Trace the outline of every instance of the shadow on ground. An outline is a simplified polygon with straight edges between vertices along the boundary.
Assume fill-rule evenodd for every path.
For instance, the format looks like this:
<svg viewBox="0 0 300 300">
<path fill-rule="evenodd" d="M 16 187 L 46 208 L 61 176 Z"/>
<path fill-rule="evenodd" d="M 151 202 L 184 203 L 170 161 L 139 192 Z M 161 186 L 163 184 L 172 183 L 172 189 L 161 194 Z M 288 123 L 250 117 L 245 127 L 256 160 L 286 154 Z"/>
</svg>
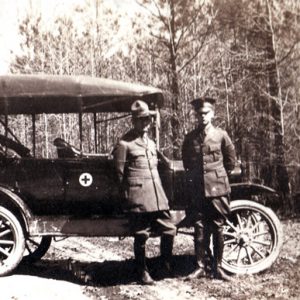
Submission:
<svg viewBox="0 0 300 300">
<path fill-rule="evenodd" d="M 25 263 L 21 263 L 16 271 L 17 274 L 36 276 L 50 279 L 63 280 L 75 283 L 94 286 L 112 286 L 122 284 L 130 284 L 137 281 L 137 277 L 134 260 L 115 261 L 93 262 L 82 262 L 69 259 L 67 260 L 42 260 L 34 264 Z M 193 269 L 194 261 L 194 257 L 190 255 L 178 255 L 173 257 L 172 266 L 173 264 L 173 277 L 183 277 L 188 275 Z M 158 280 L 165 279 L 160 277 L 159 272 L 161 265 L 159 258 L 151 258 L 146 261 L 151 274 L 154 279 Z"/>
</svg>

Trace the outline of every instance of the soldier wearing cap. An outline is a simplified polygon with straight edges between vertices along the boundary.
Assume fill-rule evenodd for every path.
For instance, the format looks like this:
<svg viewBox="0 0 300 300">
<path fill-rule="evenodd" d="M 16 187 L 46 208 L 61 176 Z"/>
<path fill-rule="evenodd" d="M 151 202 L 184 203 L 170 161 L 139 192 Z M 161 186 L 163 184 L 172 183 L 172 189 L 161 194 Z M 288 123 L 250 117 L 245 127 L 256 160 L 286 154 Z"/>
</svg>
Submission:
<svg viewBox="0 0 300 300">
<path fill-rule="evenodd" d="M 186 135 L 182 147 L 182 155 L 184 167 L 186 171 L 186 176 L 191 203 L 188 214 L 192 219 L 194 226 L 194 242 L 197 265 L 196 270 L 188 276 L 188 279 L 198 278 L 206 275 L 205 260 L 205 253 L 209 247 L 210 238 L 212 235 L 213 245 L 213 261 L 212 270 L 214 278 L 230 281 L 230 277 L 222 270 L 221 265 L 224 245 L 223 230 L 223 226 L 230 211 L 229 200 L 230 187 L 228 178 L 228 174 L 234 169 L 235 163 L 235 150 L 233 144 L 226 131 L 215 127 L 212 124 L 215 108 L 215 100 L 212 98 L 205 97 L 196 99 L 191 102 L 196 113 L 198 121 L 198 127 Z"/>
<path fill-rule="evenodd" d="M 133 129 L 126 133 L 121 139 L 113 151 L 115 165 L 119 179 L 127 204 L 131 229 L 134 234 L 134 251 L 139 279 L 142 284 L 153 284 L 153 280 L 150 275 L 146 265 L 146 259 L 145 248 L 147 239 L 152 235 L 161 235 L 161 254 L 163 265 L 161 269 L 161 276 L 170 275 L 170 262 L 172 254 L 173 242 L 176 231 L 176 226 L 171 222 L 171 218 L 169 210 L 168 200 L 163 189 L 157 168 L 158 163 L 156 146 L 153 140 L 149 138 L 148 133 L 151 123 L 151 116 L 156 113 L 149 110 L 148 105 L 141 100 L 137 100 L 132 105 L 131 109 L 132 115 Z"/>
</svg>

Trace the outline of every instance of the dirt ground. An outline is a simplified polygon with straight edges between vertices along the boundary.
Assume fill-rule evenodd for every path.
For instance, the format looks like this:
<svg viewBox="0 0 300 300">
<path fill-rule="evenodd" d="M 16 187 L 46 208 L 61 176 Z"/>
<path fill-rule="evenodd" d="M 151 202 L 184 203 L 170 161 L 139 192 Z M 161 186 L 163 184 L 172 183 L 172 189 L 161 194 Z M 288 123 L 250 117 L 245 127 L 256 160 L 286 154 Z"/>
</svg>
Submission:
<svg viewBox="0 0 300 300">
<path fill-rule="evenodd" d="M 260 274 L 235 277 L 232 282 L 225 282 L 204 278 L 191 281 L 185 281 L 185 277 L 193 268 L 193 244 L 191 236 L 180 234 L 176 237 L 174 248 L 174 278 L 159 279 L 156 273 L 158 264 L 159 246 L 159 239 L 155 238 L 148 241 L 147 246 L 148 263 L 152 274 L 157 280 L 154 286 L 142 286 L 136 283 L 132 250 L 133 238 L 127 238 L 120 240 L 116 238 L 70 238 L 59 241 L 53 242 L 47 254 L 40 262 L 30 265 L 22 263 L 13 275 L 0 278 L 0 300 L 25 300 L 88 299 L 137 299 L 158 300 L 221 299 L 300 299 L 300 220 L 282 220 L 284 232 L 284 243 L 280 255 L 271 268 Z"/>
</svg>

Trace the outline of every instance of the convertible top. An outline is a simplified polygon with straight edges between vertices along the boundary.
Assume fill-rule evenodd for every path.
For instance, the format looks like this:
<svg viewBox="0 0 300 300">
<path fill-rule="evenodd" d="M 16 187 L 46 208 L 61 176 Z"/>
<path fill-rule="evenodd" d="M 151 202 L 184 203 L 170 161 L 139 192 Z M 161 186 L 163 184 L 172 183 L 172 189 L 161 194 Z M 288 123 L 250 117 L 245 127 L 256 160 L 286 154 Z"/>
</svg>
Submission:
<svg viewBox="0 0 300 300">
<path fill-rule="evenodd" d="M 163 107 L 163 96 L 162 91 L 156 88 L 113 80 L 86 76 L 66 76 L 37 74 L 35 75 L 8 75 L 0 76 L 0 114 L 18 114 L 63 113 L 98 112 L 126 112 L 130 111 L 131 104 L 137 99 L 141 99 L 148 103 L 151 109 Z"/>
</svg>

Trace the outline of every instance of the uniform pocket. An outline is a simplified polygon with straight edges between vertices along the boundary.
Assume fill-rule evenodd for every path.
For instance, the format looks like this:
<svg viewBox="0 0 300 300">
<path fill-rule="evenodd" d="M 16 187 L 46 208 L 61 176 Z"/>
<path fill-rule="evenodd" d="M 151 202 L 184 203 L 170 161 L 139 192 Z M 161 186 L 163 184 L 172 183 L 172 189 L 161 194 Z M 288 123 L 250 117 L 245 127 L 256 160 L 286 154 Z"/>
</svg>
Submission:
<svg viewBox="0 0 300 300">
<path fill-rule="evenodd" d="M 145 157 L 146 155 L 145 151 L 143 150 L 134 150 L 130 152 L 130 155 L 133 157 L 138 157 L 140 156 Z"/>
<path fill-rule="evenodd" d="M 211 195 L 209 196 L 218 196 L 227 194 L 229 191 L 230 190 L 229 183 L 226 171 L 222 168 L 223 169 L 218 169 L 214 171 L 216 172 L 210 172 L 209 171 L 208 176 L 212 176 L 209 178 L 212 180 L 206 179 L 212 183 L 211 186 Z"/>
<path fill-rule="evenodd" d="M 217 169 L 216 172 L 216 174 L 218 178 L 225 177 L 227 176 L 227 174 L 225 170 L 226 169 Z"/>
<path fill-rule="evenodd" d="M 210 152 L 220 152 L 220 148 L 221 149 L 219 144 L 214 144 L 216 145 L 211 145 L 209 146 Z"/>
<path fill-rule="evenodd" d="M 210 153 L 213 155 L 214 159 L 214 161 L 218 161 L 220 159 L 221 155 L 221 145 L 219 144 L 213 144 L 215 145 L 210 145 L 209 148 Z"/>
<path fill-rule="evenodd" d="M 130 204 L 131 205 L 136 206 L 134 205 L 138 205 L 143 202 L 144 196 L 144 190 L 143 181 L 139 179 L 129 178 L 128 181 L 128 200 Z"/>
<path fill-rule="evenodd" d="M 139 168 L 144 168 L 148 165 L 147 160 L 146 154 L 145 150 L 141 150 L 143 149 L 139 150 L 135 150 L 130 152 L 130 154 L 129 165 L 136 168 L 141 169 Z"/>
<path fill-rule="evenodd" d="M 129 187 L 142 187 L 143 185 L 143 181 L 141 179 L 135 178 L 128 178 L 128 183 Z"/>
</svg>

